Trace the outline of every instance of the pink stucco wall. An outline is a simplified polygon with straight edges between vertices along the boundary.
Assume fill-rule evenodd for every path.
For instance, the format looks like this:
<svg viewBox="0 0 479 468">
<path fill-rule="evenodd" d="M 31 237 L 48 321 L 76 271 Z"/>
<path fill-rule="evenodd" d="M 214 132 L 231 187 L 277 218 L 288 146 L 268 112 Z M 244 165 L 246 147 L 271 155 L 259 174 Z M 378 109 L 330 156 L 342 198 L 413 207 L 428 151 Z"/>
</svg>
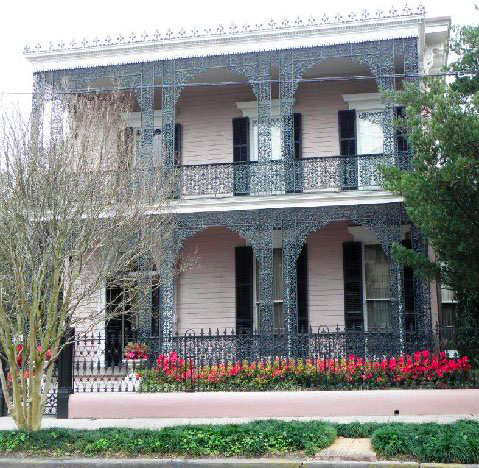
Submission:
<svg viewBox="0 0 479 468">
<path fill-rule="evenodd" d="M 232 118 L 241 117 L 243 113 L 236 107 L 236 102 L 254 101 L 255 97 L 249 86 L 244 85 L 240 86 L 216 86 L 200 88 L 188 88 L 183 91 L 177 105 L 176 121 L 182 125 L 182 164 L 197 164 L 227 162 L 232 162 L 233 158 L 232 133 Z"/>
<path fill-rule="evenodd" d="M 243 115 L 236 105 L 236 102 L 256 101 L 249 85 L 234 86 L 216 86 L 197 88 L 188 88 L 183 91 L 177 105 L 176 121 L 182 125 L 182 164 L 197 164 L 232 161 L 232 119 Z M 295 112 L 302 113 L 302 131 L 303 157 L 339 155 L 338 126 L 338 110 L 349 108 L 342 98 L 342 94 L 377 92 L 374 81 L 354 81 L 352 82 L 343 82 L 301 83 L 295 97 Z M 277 98 L 274 93 L 272 98 Z"/>
<path fill-rule="evenodd" d="M 344 287 L 342 255 L 343 242 L 353 240 L 353 236 L 347 231 L 347 222 L 337 222 L 329 225 L 322 229 L 311 234 L 307 239 L 308 251 L 308 305 L 310 325 L 314 328 L 320 326 L 326 326 L 333 329 L 338 325 L 344 325 Z"/>
<path fill-rule="evenodd" d="M 348 109 L 348 105 L 344 101 L 342 95 L 347 94 L 376 92 L 376 86 L 373 81 L 351 82 L 300 83 L 295 98 L 295 112 L 302 113 L 302 144 L 303 148 L 302 157 L 309 157 L 339 155 L 338 114 L 338 110 Z"/>
<path fill-rule="evenodd" d="M 119 392 L 93 393 L 76 393 L 69 398 L 69 418 L 88 418 L 125 419 L 132 418 L 249 418 L 314 417 L 393 416 L 397 410 L 400 415 L 464 415 L 479 414 L 479 389 L 448 389 L 444 390 L 428 389 L 412 390 L 390 389 L 390 390 L 277 392 L 239 392 L 153 393 Z"/>
<path fill-rule="evenodd" d="M 222 329 L 235 327 L 236 314 L 235 295 L 235 247 L 245 245 L 245 241 L 237 234 L 220 227 L 208 228 L 208 229 L 185 241 L 181 257 L 189 262 L 189 267 L 177 278 L 176 299 L 177 331 L 182 332 L 192 328 L 196 331 L 202 328 Z"/>
<path fill-rule="evenodd" d="M 188 329 L 210 328 L 215 329 L 233 328 L 235 324 L 235 247 L 245 245 L 244 239 L 222 227 L 208 229 L 187 240 L 182 251 L 182 258 L 189 259 L 190 267 L 177 278 L 176 301 L 177 331 L 182 332 Z M 347 230 L 347 222 L 338 222 L 330 225 L 310 235 L 307 240 L 308 246 L 308 303 L 310 322 L 313 327 L 324 325 L 332 328 L 343 324 L 344 320 L 342 249 L 343 242 L 354 239 Z"/>
</svg>

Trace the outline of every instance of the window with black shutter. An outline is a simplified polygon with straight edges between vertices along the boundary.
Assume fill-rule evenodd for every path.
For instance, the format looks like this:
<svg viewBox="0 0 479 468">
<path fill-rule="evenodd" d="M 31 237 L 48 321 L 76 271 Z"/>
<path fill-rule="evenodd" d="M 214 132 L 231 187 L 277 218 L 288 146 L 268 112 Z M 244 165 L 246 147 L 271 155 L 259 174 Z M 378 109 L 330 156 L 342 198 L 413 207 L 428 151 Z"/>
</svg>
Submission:
<svg viewBox="0 0 479 468">
<path fill-rule="evenodd" d="M 406 132 L 404 128 L 400 128 L 400 126 L 396 126 L 396 132 L 395 136 L 396 144 L 396 151 L 399 153 L 407 153 L 409 150 L 409 146 Z M 405 119 L 405 111 L 404 107 L 400 106 L 401 107 L 395 107 L 394 111 L 396 119 Z"/>
<path fill-rule="evenodd" d="M 356 189 L 358 184 L 358 160 L 354 157 L 356 154 L 356 114 L 355 110 L 342 110 L 338 112 L 339 130 L 340 155 L 344 157 L 342 161 L 342 189 L 347 190 Z"/>
<path fill-rule="evenodd" d="M 299 160 L 302 156 L 302 117 L 301 113 L 294 113 L 294 157 Z"/>
<path fill-rule="evenodd" d="M 249 161 L 249 118 L 245 117 L 239 118 L 233 118 L 233 162 L 245 162 Z"/>
<path fill-rule="evenodd" d="M 248 245 L 243 247 L 236 247 L 235 252 L 235 266 L 236 288 L 236 327 L 237 333 L 248 332 L 253 329 L 253 249 Z"/>
<path fill-rule="evenodd" d="M 339 126 L 340 151 L 340 155 L 345 156 L 352 156 L 356 155 L 356 110 L 342 110 L 338 112 Z"/>
<path fill-rule="evenodd" d="M 358 330 L 363 329 L 363 291 L 362 268 L 362 246 L 361 242 L 345 242 L 343 245 L 343 265 L 344 287 L 345 326 L 347 330 Z"/>
<path fill-rule="evenodd" d="M 294 142 L 294 159 L 302 159 L 302 130 L 301 126 L 302 122 L 302 117 L 300 113 L 294 113 L 294 126 L 293 130 Z M 287 193 L 301 193 L 303 189 L 304 182 L 303 167 L 300 165 L 295 168 L 293 175 L 294 179 L 294 183 L 292 187 L 287 189 Z"/>
<path fill-rule="evenodd" d="M 414 270 L 410 267 L 406 266 L 404 269 L 404 293 L 405 315 L 405 326 L 406 330 L 411 331 L 415 330 L 417 325 L 416 320 L 414 297 Z M 412 244 L 410 239 L 402 241 L 402 245 L 410 250 L 412 248 Z"/>
<path fill-rule="evenodd" d="M 174 161 L 175 165 L 180 165 L 181 163 L 182 141 L 182 125 L 180 124 L 175 124 L 175 129 L 174 150 Z"/>
<path fill-rule="evenodd" d="M 233 162 L 238 163 L 244 163 L 248 162 L 250 158 L 249 137 L 249 118 L 245 117 L 233 119 Z M 234 174 L 233 189 L 235 195 L 248 195 L 250 186 L 250 167 L 244 164 L 238 166 L 234 166 Z"/>
<path fill-rule="evenodd" d="M 308 315 L 307 292 L 307 246 L 305 243 L 303 246 L 297 262 L 297 303 L 298 325 L 298 332 L 308 332 Z"/>
<path fill-rule="evenodd" d="M 151 291 L 151 336 L 160 336 L 160 287 L 154 284 Z"/>
</svg>

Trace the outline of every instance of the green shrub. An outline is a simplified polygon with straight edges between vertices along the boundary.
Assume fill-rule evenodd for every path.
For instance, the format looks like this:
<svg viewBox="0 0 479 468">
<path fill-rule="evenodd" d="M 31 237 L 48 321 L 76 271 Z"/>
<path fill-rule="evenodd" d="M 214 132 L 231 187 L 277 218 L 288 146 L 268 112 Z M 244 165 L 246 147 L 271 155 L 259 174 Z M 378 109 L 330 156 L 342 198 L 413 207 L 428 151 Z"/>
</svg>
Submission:
<svg viewBox="0 0 479 468">
<path fill-rule="evenodd" d="M 375 431 L 384 426 L 388 423 L 382 423 L 370 422 L 366 423 L 352 422 L 353 423 L 339 424 L 333 424 L 336 429 L 339 437 L 354 438 L 370 438 Z"/>
<path fill-rule="evenodd" d="M 86 431 L 54 429 L 43 430 L 33 433 L 14 431 L 0 431 L 0 452 L 6 453 L 19 452 L 35 454 L 62 455 L 66 454 L 95 455 L 117 455 L 135 456 L 139 455 L 203 457 L 208 456 L 259 456 L 269 454 L 281 454 L 304 451 L 309 454 L 313 454 L 330 445 L 337 437 L 336 431 L 332 425 L 321 421 L 300 422 L 270 421 L 258 421 L 246 424 L 187 426 L 170 427 L 159 430 L 141 430 L 114 428 Z"/>
<path fill-rule="evenodd" d="M 384 458 L 407 457 L 423 462 L 458 463 L 479 463 L 479 423 L 474 421 L 460 421 L 453 424 L 395 424 L 385 425 L 374 432 L 372 436 L 372 445 L 375 451 Z"/>
</svg>

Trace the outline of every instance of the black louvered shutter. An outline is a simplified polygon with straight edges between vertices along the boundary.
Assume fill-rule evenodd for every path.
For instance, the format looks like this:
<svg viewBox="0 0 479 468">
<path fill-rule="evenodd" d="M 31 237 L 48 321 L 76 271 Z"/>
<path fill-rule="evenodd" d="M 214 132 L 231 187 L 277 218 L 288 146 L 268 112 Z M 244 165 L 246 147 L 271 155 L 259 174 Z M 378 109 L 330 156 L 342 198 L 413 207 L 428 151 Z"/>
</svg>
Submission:
<svg viewBox="0 0 479 468">
<path fill-rule="evenodd" d="M 249 161 L 249 118 L 245 117 L 240 118 L 233 118 L 233 162 L 245 162 Z"/>
<path fill-rule="evenodd" d="M 404 129 L 396 127 L 396 132 L 395 136 L 396 142 L 396 151 L 399 153 L 407 153 L 409 150 L 409 146 L 406 133 Z M 405 119 L 405 111 L 404 107 L 400 106 L 394 108 L 395 119 Z"/>
<path fill-rule="evenodd" d="M 174 150 L 174 159 L 175 165 L 180 165 L 181 163 L 182 140 L 182 125 L 180 124 L 175 124 L 175 129 Z"/>
<path fill-rule="evenodd" d="M 305 243 L 303 246 L 297 262 L 297 303 L 298 325 L 298 332 L 308 332 L 308 314 L 307 291 L 307 246 Z"/>
<path fill-rule="evenodd" d="M 151 336 L 160 336 L 160 290 L 161 286 L 153 285 L 151 292 Z"/>
<path fill-rule="evenodd" d="M 357 189 L 357 159 L 355 158 L 357 145 L 356 136 L 356 110 L 342 110 L 338 112 L 339 131 L 340 155 L 344 156 L 342 174 L 343 178 L 342 185 L 343 189 Z"/>
<path fill-rule="evenodd" d="M 405 326 L 406 330 L 413 331 L 415 330 L 417 325 L 416 322 L 415 306 L 414 295 L 414 272 L 412 268 L 405 266 L 404 269 L 404 293 L 405 315 Z M 402 245 L 407 248 L 411 250 L 412 246 L 411 240 L 403 240 Z"/>
<path fill-rule="evenodd" d="M 250 332 L 253 328 L 253 249 L 249 246 L 243 247 L 236 247 L 235 252 L 236 297 L 236 327 L 237 333 Z"/>
<path fill-rule="evenodd" d="M 249 118 L 245 117 L 241 118 L 233 118 L 233 162 L 238 163 L 243 163 L 248 162 L 250 157 L 249 152 Z M 233 186 L 234 195 L 248 195 L 250 186 L 250 167 L 243 164 L 234 167 L 234 188 Z"/>
<path fill-rule="evenodd" d="M 299 160 L 302 156 L 302 117 L 301 113 L 294 113 L 294 157 Z"/>
<path fill-rule="evenodd" d="M 300 113 L 294 113 L 293 127 L 294 147 L 294 153 L 293 155 L 294 159 L 301 159 L 302 155 L 302 131 L 301 124 L 302 122 Z M 287 193 L 301 193 L 303 190 L 303 183 L 304 177 L 303 172 L 303 168 L 300 164 L 294 168 L 292 175 L 290 176 L 294 178 L 294 183 L 291 187 L 287 189 Z"/>
<path fill-rule="evenodd" d="M 356 155 L 356 110 L 342 110 L 338 112 L 339 124 L 340 150 L 340 155 L 345 156 L 351 156 Z"/>
<path fill-rule="evenodd" d="M 344 286 L 345 326 L 347 330 L 358 330 L 363 329 L 363 299 L 362 266 L 362 244 L 359 242 L 345 242 L 343 245 L 343 264 Z"/>
</svg>

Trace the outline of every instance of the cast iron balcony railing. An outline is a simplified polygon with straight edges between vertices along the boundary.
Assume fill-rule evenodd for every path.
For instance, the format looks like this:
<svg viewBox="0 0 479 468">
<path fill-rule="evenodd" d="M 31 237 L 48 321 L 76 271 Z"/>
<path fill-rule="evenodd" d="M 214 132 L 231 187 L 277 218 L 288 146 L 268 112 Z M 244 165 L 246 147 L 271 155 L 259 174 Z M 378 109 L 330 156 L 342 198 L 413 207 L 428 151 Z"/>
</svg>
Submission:
<svg viewBox="0 0 479 468">
<path fill-rule="evenodd" d="M 285 162 L 281 160 L 275 160 L 264 162 L 220 163 L 177 166 L 178 193 L 180 198 L 216 197 L 272 195 L 290 193 L 310 193 L 323 191 L 360 190 L 377 189 L 381 187 L 381 166 L 394 166 L 410 170 L 410 153 L 397 153 L 392 155 L 377 154 L 350 156 L 314 157 Z"/>
</svg>

